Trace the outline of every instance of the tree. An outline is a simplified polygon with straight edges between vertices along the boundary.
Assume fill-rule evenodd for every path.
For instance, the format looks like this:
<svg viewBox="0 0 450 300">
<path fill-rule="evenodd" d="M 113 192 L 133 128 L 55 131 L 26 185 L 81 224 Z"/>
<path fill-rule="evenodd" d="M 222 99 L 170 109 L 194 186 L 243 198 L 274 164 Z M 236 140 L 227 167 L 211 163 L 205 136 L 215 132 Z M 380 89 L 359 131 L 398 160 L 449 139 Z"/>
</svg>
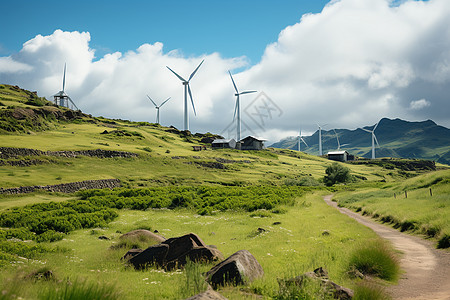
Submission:
<svg viewBox="0 0 450 300">
<path fill-rule="evenodd" d="M 343 183 L 347 182 L 351 180 L 350 169 L 342 165 L 335 162 L 329 166 L 325 169 L 326 174 L 324 177 L 324 182 L 327 186 L 331 186 L 335 184 L 336 183 Z"/>
</svg>

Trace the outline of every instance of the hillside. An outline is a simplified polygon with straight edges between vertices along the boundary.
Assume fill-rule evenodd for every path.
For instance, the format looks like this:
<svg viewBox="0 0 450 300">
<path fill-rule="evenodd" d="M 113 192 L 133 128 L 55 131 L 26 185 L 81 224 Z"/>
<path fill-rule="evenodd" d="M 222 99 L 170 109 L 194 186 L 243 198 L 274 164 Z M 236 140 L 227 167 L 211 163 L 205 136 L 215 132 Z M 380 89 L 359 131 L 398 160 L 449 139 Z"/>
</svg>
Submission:
<svg viewBox="0 0 450 300">
<path fill-rule="evenodd" d="M 307 181 L 311 185 L 317 185 L 324 175 L 325 168 L 330 164 L 328 160 L 296 151 L 270 149 L 262 151 L 211 150 L 208 143 L 214 135 L 210 134 L 193 134 L 173 128 L 145 122 L 132 122 L 124 120 L 110 120 L 55 106 L 34 94 L 16 87 L 0 85 L 0 102 L 4 104 L 0 110 L 0 145 L 7 147 L 32 149 L 37 151 L 20 151 L 13 155 L 3 154 L 0 158 L 0 188 L 7 188 L 19 186 L 50 185 L 97 179 L 118 179 L 126 185 L 132 187 L 181 184 L 190 185 L 208 184 L 215 185 L 257 185 L 261 184 L 278 185 L 287 183 L 294 184 Z M 375 170 L 369 166 L 355 165 L 350 167 L 354 175 L 371 180 L 394 180 L 399 176 L 404 176 L 401 170 L 394 174 L 383 168 Z M 120 157 L 105 158 L 83 154 L 74 156 L 73 151 L 91 151 L 96 150 L 128 152 L 138 155 L 134 157 Z M 195 145 L 205 145 L 207 150 L 193 151 Z M 69 155 L 56 152 L 69 151 Z"/>
<path fill-rule="evenodd" d="M 377 157 L 416 158 L 433 160 L 445 164 L 450 164 L 450 129 L 438 125 L 434 122 L 430 120 L 419 122 L 411 122 L 398 119 L 392 119 L 382 118 L 375 132 L 380 146 L 376 151 Z M 343 149 L 357 156 L 371 158 L 371 138 L 370 134 L 358 128 L 357 130 L 335 129 Z M 337 149 L 337 141 L 333 129 L 329 130 L 322 130 L 323 153 Z M 317 155 L 318 151 L 318 130 L 311 136 L 303 137 L 309 147 L 302 144 L 302 151 L 308 153 Z M 298 150 L 297 137 L 289 137 L 271 145 L 271 147 Z M 365 129 L 371 130 L 373 126 L 366 126 Z"/>
</svg>

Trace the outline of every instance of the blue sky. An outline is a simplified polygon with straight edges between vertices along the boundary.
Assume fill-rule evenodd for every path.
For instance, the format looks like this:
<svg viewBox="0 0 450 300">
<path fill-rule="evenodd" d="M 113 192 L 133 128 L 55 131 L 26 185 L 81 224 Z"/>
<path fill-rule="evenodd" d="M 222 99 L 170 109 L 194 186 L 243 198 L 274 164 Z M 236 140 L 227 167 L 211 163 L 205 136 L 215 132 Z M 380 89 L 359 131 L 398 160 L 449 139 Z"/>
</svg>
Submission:
<svg viewBox="0 0 450 300">
<path fill-rule="evenodd" d="M 191 82 L 197 116 L 190 107 L 190 129 L 194 132 L 214 132 L 233 138 L 234 89 L 227 73 L 230 69 L 240 90 L 258 90 L 255 94 L 243 95 L 241 99 L 243 128 L 248 131 L 242 133 L 262 136 L 272 141 L 297 134 L 300 126 L 307 135 L 317 130 L 317 124 L 329 124 L 330 128 L 354 128 L 373 125 L 383 117 L 420 121 L 431 119 L 444 126 L 450 127 L 450 0 L 334 0 L 330 2 L 320 0 L 272 1 L 32 1 L 16 0 L 1 2 L 2 16 L 0 20 L 0 83 L 18 85 L 51 99 L 61 88 L 63 65 L 67 63 L 66 91 L 82 111 L 99 116 L 154 122 L 157 112 L 145 95 L 149 94 L 157 102 L 173 97 L 161 110 L 161 124 L 183 128 L 183 86 L 166 66 L 187 77 L 204 58 L 204 63 Z M 276 108 L 276 115 L 258 113 L 268 102 Z"/>
<path fill-rule="evenodd" d="M 266 45 L 276 41 L 280 31 L 289 25 L 297 23 L 303 14 L 320 12 L 328 1 L 324 0 L 288 0 L 280 2 L 271 0 L 253 1 L 213 1 L 209 0 L 193 1 L 128 1 L 106 0 L 56 1 L 17 0 L 13 1 L 2 1 L 2 10 L 6 12 L 0 19 L 0 28 L 5 30 L 0 41 L 2 47 L 0 55 L 8 55 L 21 49 L 23 43 L 38 34 L 45 35 L 52 34 L 56 28 L 66 31 L 89 31 L 92 37 L 90 46 L 96 49 L 97 58 L 109 52 L 134 50 L 144 43 L 164 42 L 165 51 L 179 49 L 187 56 L 218 52 L 225 57 L 234 57 L 245 56 L 253 63 L 257 63 L 264 51 Z"/>
</svg>

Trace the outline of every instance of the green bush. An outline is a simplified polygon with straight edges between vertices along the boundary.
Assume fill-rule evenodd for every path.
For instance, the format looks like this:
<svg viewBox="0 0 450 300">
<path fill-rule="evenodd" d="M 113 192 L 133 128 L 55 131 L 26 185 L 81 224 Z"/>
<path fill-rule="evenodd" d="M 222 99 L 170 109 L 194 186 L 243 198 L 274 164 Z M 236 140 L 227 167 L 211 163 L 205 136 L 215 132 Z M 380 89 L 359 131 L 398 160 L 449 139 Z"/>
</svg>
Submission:
<svg viewBox="0 0 450 300">
<path fill-rule="evenodd" d="M 334 163 L 332 164 L 326 168 L 325 173 L 326 171 L 326 175 L 324 178 L 324 182 L 327 186 L 331 186 L 337 183 L 343 183 L 351 181 L 352 177 L 350 174 L 350 169 L 338 163 Z"/>
</svg>

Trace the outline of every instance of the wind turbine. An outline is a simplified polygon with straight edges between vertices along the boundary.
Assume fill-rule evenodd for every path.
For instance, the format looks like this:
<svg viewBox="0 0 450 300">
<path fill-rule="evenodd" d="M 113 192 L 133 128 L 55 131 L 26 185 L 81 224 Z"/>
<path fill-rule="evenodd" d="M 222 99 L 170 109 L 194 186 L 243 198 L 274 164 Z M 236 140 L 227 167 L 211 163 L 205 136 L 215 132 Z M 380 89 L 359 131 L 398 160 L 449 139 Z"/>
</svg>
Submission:
<svg viewBox="0 0 450 300">
<path fill-rule="evenodd" d="M 195 116 L 196 114 L 195 108 L 194 104 L 190 87 L 189 83 L 190 81 L 193 77 L 204 61 L 203 59 L 201 62 L 195 70 L 190 75 L 188 80 L 186 80 L 170 68 L 167 65 L 166 67 L 179 78 L 184 86 L 184 130 L 189 130 L 189 119 L 188 106 L 187 93 L 189 93 L 194 113 Z"/>
<path fill-rule="evenodd" d="M 53 94 L 55 105 L 57 105 L 69 108 L 69 101 L 72 105 L 72 110 L 74 106 L 77 110 L 79 110 L 72 100 L 65 92 L 65 84 L 66 66 L 66 62 L 64 66 L 63 81 L 62 90 L 57 93 L 54 96 Z"/>
<path fill-rule="evenodd" d="M 321 126 L 322 125 L 317 124 L 317 125 L 319 129 L 319 156 L 322 156 L 323 155 L 322 150 L 322 137 L 321 133 L 322 127 L 326 126 L 327 125 L 329 124 L 325 124 Z"/>
<path fill-rule="evenodd" d="M 257 91 L 249 91 L 239 92 L 237 87 L 230 71 L 228 71 L 232 81 L 234 88 L 236 92 L 235 94 L 236 98 L 236 102 L 234 114 L 233 120 L 234 119 L 236 118 L 236 129 L 237 133 L 236 138 L 237 136 L 237 141 L 239 141 L 241 140 L 240 136 L 241 130 L 241 126 L 240 107 L 240 95 L 252 93 L 254 93 Z M 237 119 L 236 117 L 237 114 Z"/>
<path fill-rule="evenodd" d="M 333 129 L 334 132 L 336 137 L 338 146 L 337 150 L 340 150 L 341 147 L 343 147 L 347 145 L 348 145 L 350 144 L 345 144 L 341 145 L 339 139 L 338 135 L 335 129 Z"/>
<path fill-rule="evenodd" d="M 361 129 L 369 133 L 371 133 L 372 137 L 372 159 L 375 159 L 375 141 L 379 148 L 380 147 L 374 132 L 377 127 L 379 123 L 380 122 L 377 122 L 371 131 L 366 129 L 362 128 Z"/>
<path fill-rule="evenodd" d="M 303 138 L 301 132 L 301 128 L 300 130 L 298 140 L 298 151 L 301 151 L 301 142 L 302 142 L 308 147 L 309 147 L 308 145 Z"/>
<path fill-rule="evenodd" d="M 157 111 L 156 123 L 159 124 L 160 122 L 160 117 L 159 119 L 160 113 L 159 115 L 160 111 L 159 109 L 166 103 L 166 102 L 170 100 L 171 97 L 170 97 L 163 102 L 162 103 L 162 104 L 158 106 L 147 94 L 147 96 L 149 99 L 154 105 Z"/>
</svg>

